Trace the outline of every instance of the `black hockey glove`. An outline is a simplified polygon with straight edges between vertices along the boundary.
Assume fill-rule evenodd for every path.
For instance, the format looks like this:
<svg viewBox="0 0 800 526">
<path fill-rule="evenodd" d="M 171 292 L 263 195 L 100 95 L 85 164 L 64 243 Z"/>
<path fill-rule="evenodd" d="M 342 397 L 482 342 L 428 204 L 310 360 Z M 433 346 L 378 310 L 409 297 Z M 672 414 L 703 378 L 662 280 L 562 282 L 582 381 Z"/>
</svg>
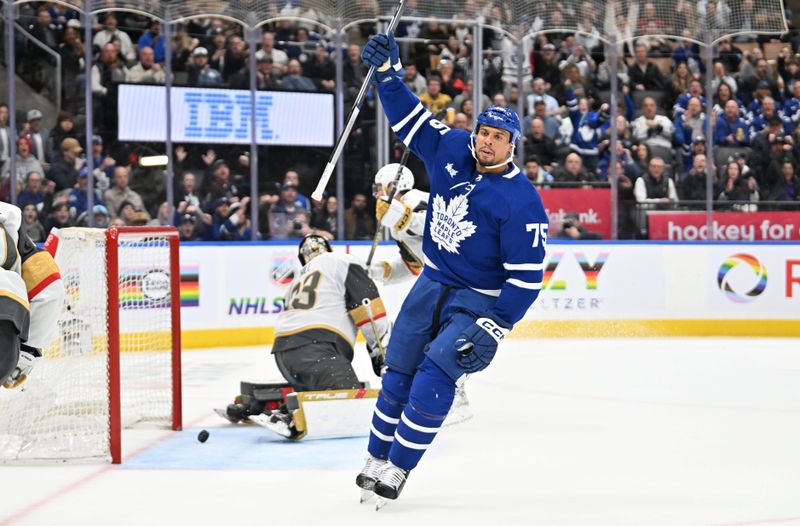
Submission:
<svg viewBox="0 0 800 526">
<path fill-rule="evenodd" d="M 457 363 L 469 373 L 477 372 L 486 368 L 492 360 L 496 352 L 498 345 L 510 331 L 510 325 L 503 321 L 485 317 L 481 317 L 463 331 L 455 341 L 454 347 L 458 354 Z"/>
</svg>

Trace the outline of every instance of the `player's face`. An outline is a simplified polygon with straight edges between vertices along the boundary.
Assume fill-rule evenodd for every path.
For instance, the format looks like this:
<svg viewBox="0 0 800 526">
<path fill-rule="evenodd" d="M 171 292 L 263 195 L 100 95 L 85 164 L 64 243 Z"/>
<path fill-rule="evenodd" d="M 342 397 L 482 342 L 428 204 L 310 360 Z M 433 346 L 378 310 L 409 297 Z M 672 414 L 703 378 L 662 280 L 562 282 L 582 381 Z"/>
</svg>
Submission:
<svg viewBox="0 0 800 526">
<path fill-rule="evenodd" d="M 480 127 L 476 135 L 475 146 L 475 150 L 478 161 L 482 166 L 492 166 L 504 162 L 509 156 L 514 145 L 510 141 L 510 132 L 497 128 L 484 125 Z"/>
</svg>

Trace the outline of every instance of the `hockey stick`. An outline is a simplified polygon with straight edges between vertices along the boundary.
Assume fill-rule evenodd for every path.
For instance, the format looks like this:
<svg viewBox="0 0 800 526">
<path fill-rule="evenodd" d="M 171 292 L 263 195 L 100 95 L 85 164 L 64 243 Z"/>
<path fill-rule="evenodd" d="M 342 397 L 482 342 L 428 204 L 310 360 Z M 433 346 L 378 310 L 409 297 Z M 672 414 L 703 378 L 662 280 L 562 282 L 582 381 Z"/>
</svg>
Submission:
<svg viewBox="0 0 800 526">
<path fill-rule="evenodd" d="M 371 66 L 364 80 L 348 117 L 346 126 L 342 134 L 338 139 L 336 145 L 319 181 L 315 190 L 312 194 L 312 199 L 319 201 L 322 199 L 324 191 L 327 185 L 341 154 L 344 145 L 350 134 L 356 120 L 361 110 L 366 93 L 372 78 L 375 73 L 376 66 Z M 405 0 L 399 0 L 398 6 L 391 20 L 387 31 L 394 31 L 398 23 L 405 4 Z"/>
<path fill-rule="evenodd" d="M 393 184 L 391 191 L 388 194 L 388 202 L 390 205 L 396 193 L 398 185 L 408 158 L 410 152 L 410 148 L 405 148 L 401 157 L 397 172 Z M 367 268 L 371 267 L 370 266 L 378 245 L 381 232 L 380 223 L 376 227 L 376 231 L 373 240 L 369 255 L 366 261 Z"/>
</svg>

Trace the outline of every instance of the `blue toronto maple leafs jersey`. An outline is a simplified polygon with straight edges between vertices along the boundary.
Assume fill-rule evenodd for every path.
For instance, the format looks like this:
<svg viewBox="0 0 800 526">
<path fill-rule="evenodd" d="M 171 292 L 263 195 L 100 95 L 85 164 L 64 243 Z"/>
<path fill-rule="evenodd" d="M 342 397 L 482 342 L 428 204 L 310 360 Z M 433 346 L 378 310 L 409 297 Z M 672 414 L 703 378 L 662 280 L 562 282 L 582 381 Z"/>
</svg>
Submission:
<svg viewBox="0 0 800 526">
<path fill-rule="evenodd" d="M 394 131 L 413 152 L 425 163 L 431 186 L 423 242 L 425 261 L 424 273 L 431 279 L 459 287 L 466 287 L 498 298 L 489 315 L 511 324 L 521 319 L 540 292 L 548 230 L 548 219 L 539 195 L 518 167 L 510 163 L 507 171 L 499 174 L 480 174 L 470 150 L 470 134 L 464 130 L 451 129 L 433 117 L 400 79 L 394 79 L 379 83 L 378 89 L 382 104 Z"/>
</svg>

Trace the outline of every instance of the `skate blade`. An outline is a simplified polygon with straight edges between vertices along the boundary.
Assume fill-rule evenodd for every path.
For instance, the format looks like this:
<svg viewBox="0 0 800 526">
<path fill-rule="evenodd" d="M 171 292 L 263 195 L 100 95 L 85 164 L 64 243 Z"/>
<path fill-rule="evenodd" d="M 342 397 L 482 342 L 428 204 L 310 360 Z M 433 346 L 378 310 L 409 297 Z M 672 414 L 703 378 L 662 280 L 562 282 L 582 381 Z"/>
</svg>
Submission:
<svg viewBox="0 0 800 526">
<path fill-rule="evenodd" d="M 7 389 L 15 389 L 25 382 L 27 379 L 27 375 L 22 375 L 14 380 L 9 379 L 2 385 Z"/>
<path fill-rule="evenodd" d="M 221 417 L 227 421 L 233 424 L 238 424 L 242 423 L 245 424 L 249 423 L 247 420 L 239 421 L 233 419 L 228 416 L 226 409 L 214 408 L 214 412 Z"/>
<path fill-rule="evenodd" d="M 362 489 L 361 491 L 360 500 L 360 504 L 363 504 L 371 500 L 375 495 L 373 491 L 369 490 Z"/>
<path fill-rule="evenodd" d="M 271 422 L 268 415 L 264 414 L 260 414 L 256 415 L 251 415 L 247 418 L 252 422 L 266 428 L 285 438 L 291 438 L 291 430 L 285 425 L 277 425 Z"/>
<path fill-rule="evenodd" d="M 376 503 L 375 511 L 379 511 L 385 507 L 390 501 L 390 499 L 387 499 L 383 497 L 378 496 L 377 499 L 378 499 Z"/>
</svg>

